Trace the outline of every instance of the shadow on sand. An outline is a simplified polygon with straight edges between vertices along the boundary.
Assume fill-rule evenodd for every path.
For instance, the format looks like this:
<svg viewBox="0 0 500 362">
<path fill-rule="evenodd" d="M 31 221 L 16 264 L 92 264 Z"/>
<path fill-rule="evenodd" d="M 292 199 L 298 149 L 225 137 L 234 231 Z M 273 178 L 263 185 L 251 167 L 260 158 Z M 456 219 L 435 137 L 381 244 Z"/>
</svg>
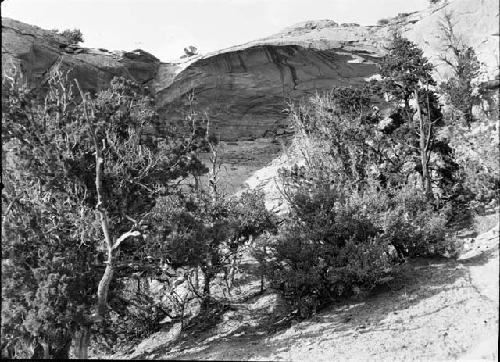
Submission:
<svg viewBox="0 0 500 362">
<path fill-rule="evenodd" d="M 216 359 L 249 359 L 249 353 L 264 359 L 271 356 L 273 352 L 287 348 L 305 338 L 320 339 L 331 332 L 358 333 L 386 330 L 398 330 L 379 323 L 390 314 L 395 315 L 445 290 L 457 288 L 453 285 L 457 279 L 467 277 L 467 266 L 485 264 L 491 256 L 492 252 L 487 252 L 465 261 L 423 258 L 412 260 L 403 266 L 399 278 L 384 288 L 381 288 L 362 300 L 354 298 L 333 304 L 310 319 L 297 323 L 286 317 L 288 311 L 280 308 L 273 310 L 269 304 L 277 299 L 269 299 L 259 303 L 262 298 L 269 298 L 273 293 L 268 291 L 262 295 L 253 295 L 224 315 L 220 313 L 204 331 L 197 329 L 194 334 L 188 327 L 178 342 L 164 344 L 147 353 L 142 354 L 135 358 Z M 442 306 L 428 311 L 418 317 L 428 316 L 439 312 L 448 306 Z M 275 337 L 270 346 L 269 337 Z"/>
</svg>

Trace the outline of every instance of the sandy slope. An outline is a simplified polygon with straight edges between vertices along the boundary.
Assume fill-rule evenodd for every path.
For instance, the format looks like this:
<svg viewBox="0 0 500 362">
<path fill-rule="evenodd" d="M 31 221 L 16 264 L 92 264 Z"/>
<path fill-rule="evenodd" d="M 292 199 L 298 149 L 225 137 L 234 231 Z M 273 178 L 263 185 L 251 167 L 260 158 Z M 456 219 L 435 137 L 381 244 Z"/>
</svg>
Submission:
<svg viewBox="0 0 500 362">
<path fill-rule="evenodd" d="M 433 360 L 478 359 L 497 360 L 499 284 L 498 212 L 492 229 L 471 239 L 459 260 L 439 260 L 423 259 L 412 262 L 405 274 L 405 278 L 386 291 L 362 301 L 353 300 L 347 303 L 335 305 L 305 322 L 293 324 L 288 328 L 277 328 L 276 317 L 279 313 L 279 298 L 271 293 L 252 298 L 232 311 L 226 313 L 212 330 L 188 336 L 172 346 L 158 339 L 145 350 L 137 350 L 131 355 L 118 357 L 159 359 L 246 360 L 291 360 L 295 361 L 368 360 Z"/>
</svg>

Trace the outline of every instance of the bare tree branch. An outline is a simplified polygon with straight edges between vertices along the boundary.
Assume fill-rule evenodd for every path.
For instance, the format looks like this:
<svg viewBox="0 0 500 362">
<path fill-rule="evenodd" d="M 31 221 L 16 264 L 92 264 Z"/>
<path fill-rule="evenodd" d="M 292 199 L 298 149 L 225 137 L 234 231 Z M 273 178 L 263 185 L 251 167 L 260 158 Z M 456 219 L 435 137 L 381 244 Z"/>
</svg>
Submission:
<svg viewBox="0 0 500 362">
<path fill-rule="evenodd" d="M 112 247 L 112 249 L 113 251 L 119 248 L 120 244 L 125 240 L 130 237 L 135 237 L 141 235 L 141 234 L 139 231 L 135 230 L 133 231 L 131 230 L 121 235 L 116 241 Z"/>
</svg>

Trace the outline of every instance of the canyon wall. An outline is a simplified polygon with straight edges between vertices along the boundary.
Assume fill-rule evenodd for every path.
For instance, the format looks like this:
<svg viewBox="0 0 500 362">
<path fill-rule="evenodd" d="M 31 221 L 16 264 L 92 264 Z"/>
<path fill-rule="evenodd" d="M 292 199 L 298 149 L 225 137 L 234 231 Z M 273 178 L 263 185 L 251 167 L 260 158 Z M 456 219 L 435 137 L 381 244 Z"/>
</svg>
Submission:
<svg viewBox="0 0 500 362">
<path fill-rule="evenodd" d="M 217 54 L 201 59 L 190 65 L 176 76 L 170 84 L 162 79 L 161 65 L 159 75 L 155 80 L 155 92 L 159 108 L 166 118 L 173 120 L 181 120 L 188 104 L 189 95 L 194 93 L 195 101 L 194 107 L 200 112 L 206 112 L 214 126 L 210 128 L 224 140 L 235 140 L 269 136 L 284 130 L 285 109 L 288 101 L 312 95 L 318 90 L 328 90 L 335 85 L 340 86 L 357 85 L 362 83 L 371 76 L 377 73 L 377 67 L 372 54 L 368 55 L 360 51 L 345 51 L 341 47 L 322 50 L 295 45 L 276 45 L 258 44 L 238 50 Z"/>
<path fill-rule="evenodd" d="M 4 73 L 14 65 L 21 69 L 33 86 L 42 87 L 47 74 L 55 67 L 70 69 L 86 90 L 95 91 L 106 87 L 113 76 L 125 76 L 149 87 L 156 98 L 158 107 L 164 119 L 173 122 L 181 121 L 190 107 L 190 96 L 194 96 L 194 108 L 202 115 L 210 118 L 212 131 L 225 141 L 245 140 L 280 135 L 286 132 L 284 109 L 289 101 L 309 96 L 318 91 L 327 90 L 334 86 L 357 85 L 377 74 L 377 63 L 384 54 L 384 48 L 393 30 L 398 29 L 422 47 L 425 53 L 436 66 L 437 79 L 447 78 L 449 71 L 438 58 L 443 49 L 439 26 L 445 14 L 452 14 L 456 32 L 465 42 L 474 46 L 479 58 L 485 65 L 485 80 L 498 78 L 498 36 L 498 0 L 456 0 L 451 2 L 442 1 L 420 12 L 398 15 L 383 26 L 362 27 L 355 24 L 339 24 L 331 20 L 309 21 L 294 25 L 272 36 L 212 53 L 191 57 L 164 64 L 151 54 L 139 49 L 131 52 L 90 49 L 68 44 L 67 40 L 58 34 L 7 18 L 2 18 L 2 64 Z"/>
<path fill-rule="evenodd" d="M 113 76 L 125 76 L 148 87 L 154 96 L 162 119 L 158 129 L 168 122 L 182 122 L 191 107 L 198 112 L 200 118 L 210 118 L 210 130 L 221 139 L 223 147 L 224 161 L 228 166 L 225 178 L 232 191 L 241 186 L 247 178 L 278 155 L 290 132 L 286 125 L 286 108 L 288 103 L 337 86 L 356 86 L 377 75 L 379 63 L 393 31 L 398 30 L 421 47 L 426 55 L 436 66 L 435 76 L 439 80 L 445 79 L 451 71 L 439 58 L 443 51 L 442 32 L 439 25 L 446 14 L 451 14 L 455 32 L 464 42 L 474 47 L 480 61 L 484 63 L 482 81 L 487 81 L 492 91 L 498 94 L 499 36 L 499 0 L 443 0 L 419 12 L 399 14 L 382 26 L 360 26 L 356 24 L 340 24 L 332 20 L 317 20 L 298 23 L 268 37 L 208 54 L 191 56 L 166 63 L 141 49 L 129 52 L 86 48 L 69 44 L 68 40 L 53 32 L 6 18 L 2 18 L 2 71 L 7 74 L 15 67 L 23 72 L 30 85 L 43 90 L 45 79 L 53 68 L 71 69 L 71 75 L 77 78 L 85 89 L 93 92 L 107 87 Z"/>
</svg>

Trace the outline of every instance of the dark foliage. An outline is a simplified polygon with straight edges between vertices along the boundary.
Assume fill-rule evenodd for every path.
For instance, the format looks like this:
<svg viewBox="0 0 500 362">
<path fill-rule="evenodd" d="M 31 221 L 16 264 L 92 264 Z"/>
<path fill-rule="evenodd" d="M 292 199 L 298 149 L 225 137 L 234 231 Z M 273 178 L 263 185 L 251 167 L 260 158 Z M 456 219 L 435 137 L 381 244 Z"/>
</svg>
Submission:
<svg viewBox="0 0 500 362">
<path fill-rule="evenodd" d="M 76 331 L 89 325 L 96 300 L 97 285 L 103 274 L 103 239 L 101 223 L 95 209 L 97 202 L 96 181 L 95 138 L 102 151 L 104 163 L 103 182 L 104 196 L 100 208 L 105 210 L 111 234 L 118 236 L 129 229 L 141 230 L 142 238 L 130 238 L 127 242 L 135 245 L 142 244 L 155 230 L 149 228 L 148 216 L 158 197 L 173 191 L 175 187 L 171 180 L 185 177 L 199 164 L 192 155 L 193 142 L 169 138 L 153 140 L 146 132 L 155 128 L 158 118 L 150 99 L 139 87 L 124 79 L 113 80 L 109 89 L 100 92 L 93 98 L 86 95 L 86 104 L 73 94 L 73 86 L 66 76 L 56 73 L 49 80 L 49 92 L 44 103 L 39 104 L 33 92 L 17 83 L 5 86 L 2 95 L 2 142 L 4 166 L 2 170 L 2 202 L 9 207 L 2 211 L 2 262 L 3 280 L 2 337 L 14 344 L 15 356 L 26 356 L 26 349 L 20 341 L 26 340 L 43 346 L 45 355 L 69 355 L 68 346 Z M 130 258 L 141 259 L 142 255 L 137 248 L 124 248 L 117 261 L 129 262 Z M 85 117 L 86 112 L 91 112 L 91 117 Z"/>
</svg>

